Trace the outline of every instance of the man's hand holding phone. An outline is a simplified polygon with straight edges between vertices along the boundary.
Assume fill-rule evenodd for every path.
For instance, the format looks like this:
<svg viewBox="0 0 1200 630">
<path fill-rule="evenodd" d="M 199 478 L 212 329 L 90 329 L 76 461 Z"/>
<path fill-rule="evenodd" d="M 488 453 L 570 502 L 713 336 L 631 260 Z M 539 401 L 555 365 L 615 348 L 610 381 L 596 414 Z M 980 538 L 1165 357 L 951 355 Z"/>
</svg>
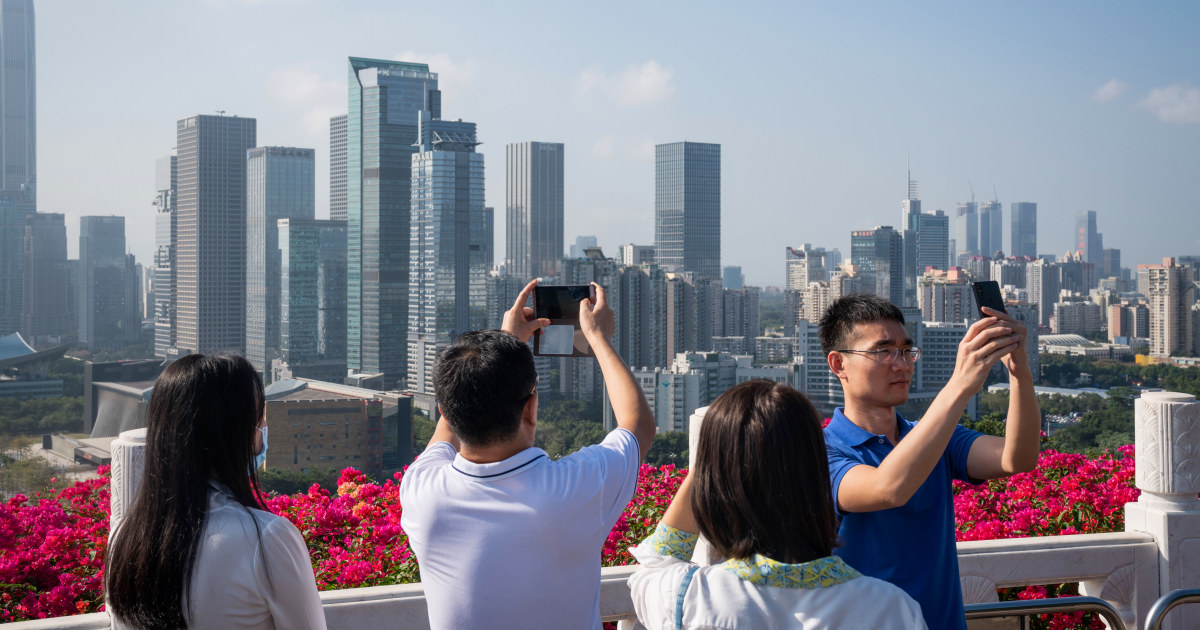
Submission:
<svg viewBox="0 0 1200 630">
<path fill-rule="evenodd" d="M 582 303 L 579 312 L 580 326 L 592 349 L 610 344 L 612 336 L 615 332 L 615 315 L 607 303 L 605 290 L 596 283 L 592 283 L 591 286 L 594 293 L 594 298 L 589 298 Z"/>
<path fill-rule="evenodd" d="M 538 283 L 538 279 L 534 279 L 526 285 L 517 298 L 512 308 L 505 313 L 502 324 L 501 329 L 514 335 L 523 342 L 527 343 L 532 335 L 539 330 L 551 324 L 549 319 L 535 317 L 534 309 L 526 306 L 531 294 Z"/>
</svg>

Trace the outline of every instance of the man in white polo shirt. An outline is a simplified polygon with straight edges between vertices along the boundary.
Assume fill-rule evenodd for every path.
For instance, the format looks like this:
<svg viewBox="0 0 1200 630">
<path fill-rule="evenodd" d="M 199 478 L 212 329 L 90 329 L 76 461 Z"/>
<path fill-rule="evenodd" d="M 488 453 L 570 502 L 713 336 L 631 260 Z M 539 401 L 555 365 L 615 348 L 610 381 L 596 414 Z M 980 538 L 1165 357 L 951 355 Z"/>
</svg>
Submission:
<svg viewBox="0 0 1200 630">
<path fill-rule="evenodd" d="M 581 327 L 599 362 L 618 427 L 601 442 L 554 461 L 534 445 L 538 403 L 537 377 L 527 339 L 550 320 L 537 320 L 525 304 L 537 280 L 526 286 L 504 319 L 502 330 L 467 332 L 439 354 L 432 377 L 441 417 L 428 447 L 406 471 L 400 487 L 403 528 L 418 559 L 432 628 L 599 628 L 600 552 L 608 534 L 634 493 L 640 464 L 654 436 L 656 423 L 638 384 L 610 343 L 616 322 L 601 287 L 580 308 Z"/>
</svg>

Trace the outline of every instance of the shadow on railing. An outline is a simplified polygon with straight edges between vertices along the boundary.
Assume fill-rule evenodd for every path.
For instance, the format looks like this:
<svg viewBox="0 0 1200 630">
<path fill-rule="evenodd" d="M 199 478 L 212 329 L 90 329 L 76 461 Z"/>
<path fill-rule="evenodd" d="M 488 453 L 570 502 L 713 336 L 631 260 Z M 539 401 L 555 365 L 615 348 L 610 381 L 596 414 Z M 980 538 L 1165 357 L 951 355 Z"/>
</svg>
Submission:
<svg viewBox="0 0 1200 630">
<path fill-rule="evenodd" d="M 965 605 L 966 617 L 968 621 L 987 618 L 1020 616 L 1025 619 L 1032 615 L 1073 612 L 1096 612 L 1104 618 L 1110 630 L 1127 630 L 1127 626 L 1114 606 L 1105 600 L 1094 597 L 1063 597 L 1049 599 L 1013 601 L 972 604 Z M 1026 628 L 1027 624 L 1023 623 L 1021 627 Z"/>
<path fill-rule="evenodd" d="M 1155 601 L 1148 614 L 1145 630 L 1160 630 L 1168 612 L 1181 604 L 1200 603 L 1200 589 L 1179 589 L 1167 593 Z"/>
</svg>

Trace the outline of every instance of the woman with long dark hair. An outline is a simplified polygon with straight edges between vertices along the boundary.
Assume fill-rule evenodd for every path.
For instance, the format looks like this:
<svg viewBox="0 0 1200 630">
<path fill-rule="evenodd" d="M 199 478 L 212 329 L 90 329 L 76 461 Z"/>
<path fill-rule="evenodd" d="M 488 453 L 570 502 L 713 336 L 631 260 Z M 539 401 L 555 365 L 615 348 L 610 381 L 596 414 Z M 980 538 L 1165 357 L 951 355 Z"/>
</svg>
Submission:
<svg viewBox="0 0 1200 630">
<path fill-rule="evenodd" d="M 854 628 L 893 629 L 926 628 L 918 604 L 896 586 L 858 573 L 832 554 L 837 541 L 837 523 L 820 420 L 812 404 L 796 389 L 764 379 L 740 383 L 717 398 L 708 409 L 701 425 L 694 467 L 679 489 L 655 532 L 631 551 L 642 566 L 628 581 L 639 620 L 650 630 L 673 628 L 701 629 L 714 628 Z M 725 562 L 700 568 L 689 560 L 701 534 Z"/>
<path fill-rule="evenodd" d="M 144 477 L 138 493 L 113 536 L 106 562 L 106 597 L 114 628 L 326 628 L 325 620 L 316 589 L 311 562 L 301 535 L 289 521 L 269 513 L 259 499 L 256 470 L 267 450 L 262 381 L 249 362 L 237 356 L 188 355 L 170 364 L 156 381 L 149 405 Z"/>
</svg>

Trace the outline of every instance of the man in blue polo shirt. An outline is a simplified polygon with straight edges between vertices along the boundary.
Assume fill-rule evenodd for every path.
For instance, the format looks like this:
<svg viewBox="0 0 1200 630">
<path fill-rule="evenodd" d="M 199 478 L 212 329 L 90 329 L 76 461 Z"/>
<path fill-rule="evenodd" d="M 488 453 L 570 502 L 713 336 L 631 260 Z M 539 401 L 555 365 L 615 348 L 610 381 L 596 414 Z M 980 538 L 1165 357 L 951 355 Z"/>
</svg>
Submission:
<svg viewBox="0 0 1200 630">
<path fill-rule="evenodd" d="M 895 407 L 907 401 L 915 362 L 921 354 L 905 330 L 903 314 L 896 306 L 878 296 L 862 294 L 840 298 L 825 311 L 819 326 L 820 339 L 830 368 L 843 386 L 845 407 L 837 409 L 825 432 L 834 500 L 840 517 L 843 546 L 835 552 L 860 572 L 897 584 L 919 602 L 930 630 L 966 628 L 957 561 L 951 479 L 977 482 L 1032 470 L 1037 462 L 1040 428 L 1040 413 L 1028 364 L 1025 327 L 1004 313 L 988 309 L 985 317 L 970 326 L 958 349 L 954 373 L 917 424 L 897 415 Z M 970 398 L 980 390 L 989 371 L 1000 360 L 1009 371 L 1010 393 L 1006 437 L 986 436 L 957 424 Z"/>
</svg>

